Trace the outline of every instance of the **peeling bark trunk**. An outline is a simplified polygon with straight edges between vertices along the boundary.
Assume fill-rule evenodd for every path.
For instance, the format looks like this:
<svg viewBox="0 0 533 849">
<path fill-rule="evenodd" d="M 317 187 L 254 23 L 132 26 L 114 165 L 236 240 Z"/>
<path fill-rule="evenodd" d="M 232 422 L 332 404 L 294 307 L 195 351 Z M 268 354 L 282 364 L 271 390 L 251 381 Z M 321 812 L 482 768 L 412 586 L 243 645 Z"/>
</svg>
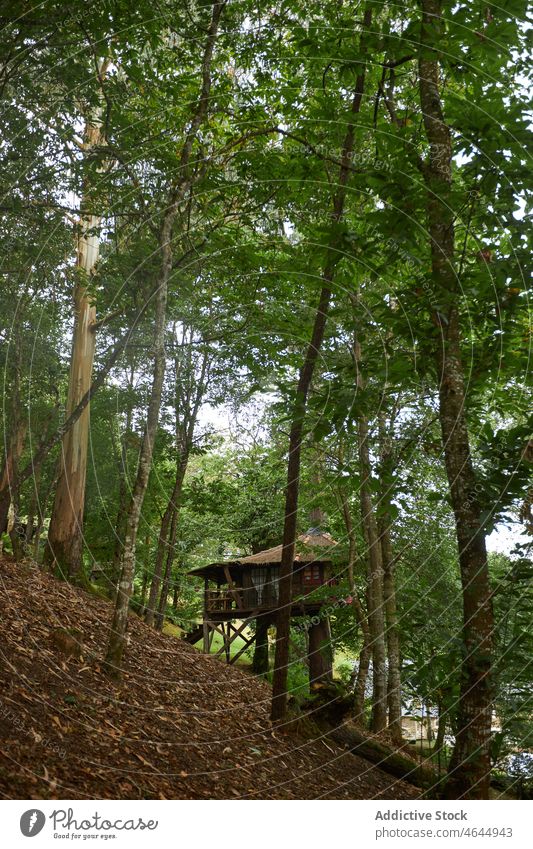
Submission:
<svg viewBox="0 0 533 849">
<path fill-rule="evenodd" d="M 308 395 L 320 348 L 323 340 L 331 298 L 331 286 L 339 256 L 335 251 L 333 242 L 330 246 L 330 255 L 322 275 L 322 285 L 310 342 L 300 372 L 292 410 L 289 447 L 282 556 L 280 567 L 279 606 L 276 630 L 276 645 L 273 678 L 271 721 L 283 720 L 286 712 L 292 589 L 292 579 L 297 523 L 302 433 Z M 334 197 L 331 218 L 332 224 L 338 224 L 342 220 L 351 158 L 354 142 L 354 125 L 350 122 L 345 136 L 338 179 L 338 187 Z M 350 112 L 354 116 L 359 113 L 364 89 L 365 67 L 357 78 Z M 366 9 L 364 16 L 364 26 L 367 30 L 371 23 L 371 11 Z"/>
<path fill-rule="evenodd" d="M 492 689 L 490 680 L 492 645 L 493 617 L 485 538 L 476 490 L 476 479 L 471 457 L 465 410 L 465 392 L 461 348 L 460 320 L 457 303 L 457 282 L 454 267 L 454 215 L 451 202 L 452 180 L 452 137 L 443 115 L 440 93 L 439 62 L 436 47 L 443 36 L 441 0 L 422 0 L 421 54 L 419 60 L 420 98 L 426 135 L 430 146 L 429 160 L 422 169 L 428 192 L 427 212 L 431 249 L 433 279 L 448 308 L 447 317 L 436 311 L 433 317 L 443 336 L 436 356 L 440 376 L 439 409 L 446 469 L 455 519 L 463 593 L 463 654 L 457 736 L 449 768 L 445 794 L 450 798 L 488 798 L 490 779 L 490 740 Z"/>
<path fill-rule="evenodd" d="M 83 576 L 83 522 L 90 416 L 90 405 L 87 404 L 80 416 L 63 437 L 60 464 L 60 470 L 50 522 L 44 563 L 48 568 L 71 580 L 80 580 Z M 100 238 L 97 232 L 100 225 L 100 217 L 82 213 L 79 224 L 77 266 L 79 277 L 74 290 L 74 325 L 66 413 L 68 419 L 91 386 L 96 336 L 93 326 L 96 319 L 96 308 L 88 292 L 87 285 L 99 259 Z M 102 130 L 98 115 L 87 122 L 85 133 L 85 145 L 86 157 L 102 142 Z"/>
</svg>

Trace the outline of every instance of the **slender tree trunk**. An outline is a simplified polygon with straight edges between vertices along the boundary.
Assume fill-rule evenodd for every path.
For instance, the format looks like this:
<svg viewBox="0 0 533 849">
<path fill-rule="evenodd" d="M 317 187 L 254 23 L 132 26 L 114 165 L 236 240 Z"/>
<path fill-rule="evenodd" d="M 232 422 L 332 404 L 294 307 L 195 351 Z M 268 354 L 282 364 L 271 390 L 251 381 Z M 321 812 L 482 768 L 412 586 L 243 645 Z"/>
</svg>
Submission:
<svg viewBox="0 0 533 849">
<path fill-rule="evenodd" d="M 13 384 L 11 390 L 12 424 L 12 437 L 2 476 L 1 485 L 5 493 L 4 504 L 8 506 L 5 519 L 7 528 L 10 502 L 13 508 L 13 522 L 9 532 L 15 560 L 19 561 L 25 556 L 24 533 L 20 523 L 20 495 L 19 462 L 22 452 L 27 429 L 27 421 L 22 413 L 21 394 L 21 382 L 22 354 L 20 343 L 19 333 L 14 333 L 13 346 Z"/>
<path fill-rule="evenodd" d="M 34 535 L 33 554 L 33 559 L 38 562 L 41 539 L 41 535 L 44 524 L 44 520 L 47 512 L 47 507 L 52 493 L 55 489 L 57 478 L 56 476 L 52 476 L 45 492 L 36 502 L 37 508 L 37 522 Z"/>
<path fill-rule="evenodd" d="M 8 522 L 9 510 L 11 503 L 12 490 L 15 482 L 15 470 L 18 470 L 19 461 L 22 454 L 25 439 L 27 431 L 27 423 L 22 421 L 18 421 L 14 430 L 9 447 L 0 479 L 0 533 L 6 533 L 8 526 Z"/>
<path fill-rule="evenodd" d="M 444 751 L 444 745 L 447 723 L 447 714 L 442 702 L 439 702 L 438 711 L 438 721 L 437 732 L 433 749 L 433 752 L 437 754 L 438 761 L 439 775 L 441 771 L 441 765 L 442 755 Z"/>
<path fill-rule="evenodd" d="M 358 423 L 358 438 L 360 479 L 360 498 L 362 522 L 368 553 L 369 568 L 368 593 L 368 621 L 371 639 L 373 686 L 371 730 L 378 733 L 387 726 L 387 687 L 386 664 L 385 633 L 382 555 L 375 514 L 370 489 L 371 471 L 368 440 L 368 426 L 365 416 L 360 416 Z"/>
<path fill-rule="evenodd" d="M 370 666 L 371 652 L 371 647 L 370 632 L 364 633 L 362 649 L 361 648 L 354 686 L 353 717 L 356 722 L 363 724 L 365 713 L 365 702 L 366 688 Z M 360 625 L 363 621 L 367 626 L 366 618 L 360 617 Z"/>
<path fill-rule="evenodd" d="M 120 676 L 126 633 L 129 604 L 133 589 L 136 545 L 140 516 L 151 468 L 154 444 L 158 426 L 165 367 L 165 328 L 168 282 L 172 266 L 172 250 L 171 246 L 173 215 L 167 211 L 164 218 L 160 241 L 163 258 L 162 267 L 156 297 L 156 311 L 154 331 L 154 362 L 152 386 L 145 429 L 142 440 L 136 476 L 126 522 L 126 529 L 119 582 L 111 631 L 105 662 L 105 669 L 110 676 L 115 678 Z"/>
<path fill-rule="evenodd" d="M 267 619 L 263 617 L 258 617 L 256 621 L 256 635 L 252 669 L 255 674 L 264 675 L 268 672 L 269 664 L 268 630 L 269 624 Z"/>
<path fill-rule="evenodd" d="M 136 541 L 141 511 L 151 469 L 154 443 L 158 425 L 165 368 L 165 329 L 168 283 L 172 270 L 173 256 L 172 245 L 173 225 L 181 204 L 193 181 L 189 173 L 190 160 L 194 142 L 208 111 L 211 86 L 211 71 L 212 59 L 224 3 L 215 0 L 202 58 L 202 82 L 200 96 L 185 140 L 180 159 L 179 182 L 171 191 L 168 205 L 163 218 L 160 234 L 162 261 L 155 302 L 154 351 L 153 379 L 145 430 L 141 446 L 137 474 L 128 513 L 120 579 L 110 636 L 104 666 L 107 673 L 115 678 L 120 676 L 126 636 L 129 604 L 132 595 L 135 564 Z"/>
<path fill-rule="evenodd" d="M 25 542 L 26 546 L 30 546 L 35 530 L 35 524 L 36 516 L 38 511 L 39 491 L 41 475 L 41 467 L 36 472 L 35 476 L 32 482 L 32 488 L 30 500 L 28 508 L 28 512 L 25 537 Z"/>
<path fill-rule="evenodd" d="M 143 615 L 145 608 L 146 598 L 148 587 L 148 573 L 145 567 L 143 571 L 140 602 L 140 615 Z"/>
<path fill-rule="evenodd" d="M 165 510 L 161 524 L 158 540 L 155 567 L 151 582 L 148 603 L 145 615 L 145 622 L 150 625 L 154 624 L 158 602 L 161 592 L 161 586 L 163 574 L 163 565 L 169 552 L 169 541 L 171 525 L 175 522 L 175 517 L 179 508 L 184 478 L 188 462 L 188 455 L 178 460 L 174 485 L 173 489 Z"/>
<path fill-rule="evenodd" d="M 357 671 L 353 676 L 354 698 L 354 720 L 363 724 L 364 718 L 365 696 L 371 656 L 371 638 L 367 614 L 360 599 L 355 582 L 355 566 L 357 558 L 357 542 L 349 504 L 345 493 L 339 489 L 339 494 L 349 545 L 349 552 L 347 573 L 353 608 L 357 624 L 361 631 L 362 643 Z"/>
<path fill-rule="evenodd" d="M 18 389 L 13 388 L 13 416 L 11 436 L 0 478 L 0 535 L 8 530 L 8 520 L 13 490 L 20 484 L 18 470 L 20 458 L 23 450 L 27 431 L 27 421 L 21 418 L 20 413 L 21 409 Z M 18 377 L 14 380 L 18 387 Z"/>
<path fill-rule="evenodd" d="M 87 404 L 80 416 L 63 437 L 60 464 L 60 470 L 50 522 L 45 557 L 45 565 L 68 579 L 83 582 L 83 522 L 90 416 L 90 405 Z M 99 259 L 100 238 L 98 232 L 100 217 L 82 212 L 79 224 L 77 267 L 79 277 L 74 290 L 74 325 L 66 413 L 68 419 L 91 385 L 95 346 L 95 333 L 96 307 L 88 291 L 87 285 Z M 98 115 L 87 122 L 85 133 L 85 150 L 87 156 L 102 143 L 101 123 Z M 105 61 L 99 71 L 105 75 L 107 66 Z"/>
<path fill-rule="evenodd" d="M 117 516 L 115 530 L 115 539 L 113 551 L 111 583 L 112 587 L 111 598 L 115 598 L 120 571 L 120 567 L 123 541 L 125 534 L 128 505 L 127 449 L 127 443 L 132 431 L 132 403 L 127 404 L 125 430 L 121 440 L 119 483 L 119 492 Z M 130 384 L 133 382 L 133 375 Z"/>
<path fill-rule="evenodd" d="M 428 701 L 426 704 L 426 717 L 427 739 L 428 743 L 432 744 L 434 737 L 431 716 L 431 706 Z"/>
<path fill-rule="evenodd" d="M 392 449 L 392 432 L 394 416 L 391 416 L 390 428 L 388 432 L 385 415 L 381 413 L 379 417 L 380 471 L 380 513 L 378 521 L 383 569 L 383 591 L 386 628 L 388 725 L 393 740 L 398 744 L 402 743 L 400 645 L 396 598 L 395 563 L 391 539 L 392 522 L 390 504 L 390 489 L 393 470 Z"/>
<path fill-rule="evenodd" d="M 335 242 L 330 247 L 330 255 L 322 276 L 322 287 L 309 346 L 300 372 L 292 410 L 292 421 L 289 439 L 289 458 L 288 462 L 282 556 L 280 567 L 279 607 L 276 631 L 276 639 L 271 716 L 272 721 L 282 720 L 286 714 L 287 696 L 287 682 L 292 593 L 292 575 L 296 535 L 302 434 L 308 394 L 325 330 L 331 299 L 331 286 L 339 256 L 335 251 Z M 337 189 L 334 199 L 331 220 L 334 225 L 340 223 L 343 216 L 347 182 L 350 170 L 350 161 L 354 143 L 354 125 L 350 122 L 345 136 Z M 350 113 L 354 116 L 359 113 L 364 89 L 365 68 L 357 77 Z M 364 16 L 364 28 L 368 29 L 371 23 L 371 11 L 367 9 Z"/>
<path fill-rule="evenodd" d="M 168 542 L 167 550 L 165 571 L 160 595 L 155 623 L 156 630 L 162 631 L 164 622 L 164 618 L 168 597 L 172 572 L 172 568 L 175 556 L 175 547 L 177 535 L 178 518 L 180 510 L 178 505 L 175 509 L 172 518 Z"/>
<path fill-rule="evenodd" d="M 383 583 L 384 606 L 386 627 L 387 662 L 388 668 L 387 687 L 388 725 L 394 742 L 402 743 L 401 694 L 400 651 L 398 620 L 396 598 L 396 586 L 394 570 L 394 561 L 390 537 L 390 514 L 384 514 L 380 521 L 380 530 L 382 557 L 384 577 Z"/>
<path fill-rule="evenodd" d="M 492 689 L 490 681 L 493 621 L 488 565 L 480 507 L 476 493 L 476 480 L 471 457 L 465 410 L 465 393 L 456 277 L 454 267 L 454 214 L 452 206 L 452 146 L 450 130 L 445 121 L 441 104 L 439 62 L 436 50 L 444 33 L 441 0 L 421 0 L 422 16 L 421 39 L 422 48 L 419 60 L 420 98 L 426 135 L 429 142 L 429 159 L 422 169 L 428 192 L 427 212 L 431 251 L 433 279 L 439 293 L 439 299 L 448 305 L 447 316 L 435 311 L 433 318 L 442 333 L 437 358 L 440 378 L 439 395 L 439 410 L 447 474 L 455 519 L 463 593 L 463 654 L 457 737 L 449 767 L 446 794 L 451 798 L 488 798 L 490 778 L 490 740 Z"/>
</svg>

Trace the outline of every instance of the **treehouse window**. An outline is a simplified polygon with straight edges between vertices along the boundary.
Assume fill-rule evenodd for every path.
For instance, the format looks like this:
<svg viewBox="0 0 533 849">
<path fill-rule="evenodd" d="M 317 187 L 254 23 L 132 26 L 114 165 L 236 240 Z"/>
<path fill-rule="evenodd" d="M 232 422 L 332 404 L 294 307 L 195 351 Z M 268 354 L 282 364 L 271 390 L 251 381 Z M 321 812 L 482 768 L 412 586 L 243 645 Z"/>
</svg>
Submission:
<svg viewBox="0 0 533 849">
<path fill-rule="evenodd" d="M 263 602 L 263 596 L 268 577 L 267 572 L 267 568 L 261 567 L 252 568 L 252 581 L 253 585 L 256 590 L 258 603 L 260 606 Z"/>
<path fill-rule="evenodd" d="M 305 567 L 303 575 L 303 581 L 305 585 L 309 586 L 313 586 L 320 585 L 321 583 L 320 566 L 317 564 L 313 564 Z"/>
<path fill-rule="evenodd" d="M 280 571 L 279 567 L 272 567 L 271 572 L 272 598 L 273 597 L 273 602 L 277 603 L 279 598 L 279 583 Z"/>
</svg>

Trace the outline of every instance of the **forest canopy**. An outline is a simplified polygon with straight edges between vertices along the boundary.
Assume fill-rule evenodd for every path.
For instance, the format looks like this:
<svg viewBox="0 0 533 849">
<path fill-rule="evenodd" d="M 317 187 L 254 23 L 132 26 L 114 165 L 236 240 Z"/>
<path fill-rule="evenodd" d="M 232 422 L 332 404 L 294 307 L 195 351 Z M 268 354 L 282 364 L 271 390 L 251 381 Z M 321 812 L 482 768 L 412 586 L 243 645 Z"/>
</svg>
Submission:
<svg viewBox="0 0 533 849">
<path fill-rule="evenodd" d="M 108 639 L 101 649 L 101 676 L 120 682 L 132 616 L 170 637 L 204 634 L 203 651 L 244 644 L 240 662 L 272 685 L 271 721 L 282 724 L 326 690 L 358 730 L 399 750 L 410 736 L 404 719 L 414 716 L 441 796 L 488 799 L 491 779 L 531 788 L 533 777 L 531 684 L 533 536 L 530 239 L 530 27 L 526 2 L 420 2 L 192 0 L 11 2 L 0 10 L 0 155 L 2 446 L 0 461 L 0 531 L 6 556 L 112 602 Z M 202 631 L 208 602 L 242 623 L 238 639 L 219 627 L 213 646 Z M 243 559 L 283 546 L 247 570 L 259 600 L 246 608 Z M 300 580 L 296 563 L 328 563 Z M 271 617 L 257 615 L 271 585 Z M 319 556 L 317 539 L 333 544 Z"/>
</svg>

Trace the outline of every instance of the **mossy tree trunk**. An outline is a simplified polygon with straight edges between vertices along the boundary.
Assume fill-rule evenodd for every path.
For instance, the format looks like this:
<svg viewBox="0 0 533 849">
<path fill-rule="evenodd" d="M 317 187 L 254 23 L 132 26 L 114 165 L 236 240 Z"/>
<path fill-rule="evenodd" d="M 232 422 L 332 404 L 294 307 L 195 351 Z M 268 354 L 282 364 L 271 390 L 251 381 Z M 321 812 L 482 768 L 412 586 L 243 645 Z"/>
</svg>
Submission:
<svg viewBox="0 0 533 849">
<path fill-rule="evenodd" d="M 441 0 L 421 0 L 422 15 L 419 66 L 419 91 L 425 131 L 429 146 L 429 158 L 421 167 L 427 189 L 427 214 L 433 281 L 445 311 L 434 311 L 433 319 L 440 332 L 436 353 L 439 377 L 439 412 L 448 482 L 455 519 L 463 595 L 463 653 L 457 735 L 449 770 L 446 793 L 451 798 L 488 798 L 490 782 L 490 750 L 492 690 L 490 677 L 491 669 L 493 617 L 485 537 L 471 454 L 466 415 L 466 398 L 461 350 L 461 333 L 459 309 L 460 290 L 455 268 L 454 205 L 452 195 L 452 136 L 444 116 L 441 99 L 439 44 L 444 45 L 445 33 Z"/>
</svg>

